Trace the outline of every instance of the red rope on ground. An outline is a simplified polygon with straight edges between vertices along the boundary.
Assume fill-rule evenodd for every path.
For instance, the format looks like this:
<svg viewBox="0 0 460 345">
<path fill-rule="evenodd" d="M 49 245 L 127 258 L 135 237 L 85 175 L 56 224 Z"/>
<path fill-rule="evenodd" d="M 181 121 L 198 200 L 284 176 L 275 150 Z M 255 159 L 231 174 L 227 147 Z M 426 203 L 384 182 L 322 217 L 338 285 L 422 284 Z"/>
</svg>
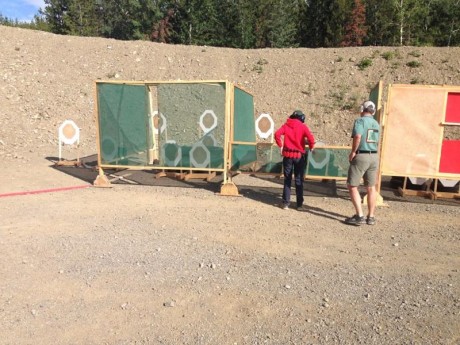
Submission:
<svg viewBox="0 0 460 345">
<path fill-rule="evenodd" d="M 30 191 L 25 191 L 8 193 L 0 194 L 0 198 L 2 197 L 17 196 L 22 195 L 37 194 L 55 192 L 73 190 L 77 189 L 81 189 L 91 187 L 91 185 L 81 185 L 79 186 L 64 187 L 56 188 L 46 189 Z"/>
</svg>

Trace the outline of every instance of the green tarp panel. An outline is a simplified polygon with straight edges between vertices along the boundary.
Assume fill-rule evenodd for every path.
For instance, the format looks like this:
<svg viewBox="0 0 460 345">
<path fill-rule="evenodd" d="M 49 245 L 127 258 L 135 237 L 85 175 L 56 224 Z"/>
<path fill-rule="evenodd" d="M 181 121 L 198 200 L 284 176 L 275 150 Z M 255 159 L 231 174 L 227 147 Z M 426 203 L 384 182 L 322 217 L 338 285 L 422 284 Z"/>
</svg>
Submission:
<svg viewBox="0 0 460 345">
<path fill-rule="evenodd" d="M 347 176 L 349 164 L 348 158 L 350 150 L 349 148 L 327 148 L 315 147 L 314 151 L 308 153 L 307 161 L 306 176 L 333 177 L 337 177 L 342 178 Z"/>
<path fill-rule="evenodd" d="M 238 170 L 251 171 L 252 167 L 257 160 L 256 147 L 254 144 L 232 144 L 232 163 L 231 170 L 234 171 Z"/>
<path fill-rule="evenodd" d="M 234 89 L 234 134 L 233 141 L 245 142 L 249 142 L 254 143 L 256 139 L 253 96 L 246 92 L 236 87 Z"/>
<path fill-rule="evenodd" d="M 253 96 L 246 92 L 234 86 L 234 117 L 233 140 L 237 142 L 244 142 L 253 143 L 250 145 L 232 144 L 232 155 L 231 170 L 235 170 L 248 169 L 249 166 L 254 165 L 257 159 L 256 147 L 254 144 L 256 140 L 255 130 L 254 111 Z"/>
<path fill-rule="evenodd" d="M 158 103 L 158 110 L 167 122 L 159 124 L 165 128 L 159 135 L 160 159 L 160 166 L 183 168 L 223 168 L 225 133 L 225 112 L 226 92 L 225 83 L 166 83 L 157 85 Z M 195 162 L 191 161 L 189 153 L 193 150 L 195 154 Z M 209 162 L 206 166 L 201 166 L 204 161 Z"/>
<path fill-rule="evenodd" d="M 280 153 L 280 149 L 276 145 L 260 143 L 256 146 L 252 145 L 233 145 L 233 163 L 232 170 L 240 170 L 244 172 L 282 174 L 282 162 L 283 158 Z M 348 160 L 349 148 L 325 148 L 317 147 L 313 152 L 308 152 L 306 162 L 305 176 L 331 178 L 335 177 L 340 178 L 346 178 L 349 164 Z M 256 152 L 256 160 L 253 161 L 254 157 L 252 153 Z"/>
<path fill-rule="evenodd" d="M 97 88 L 98 100 L 99 140 L 102 164 L 123 165 L 147 165 L 147 144 L 148 124 L 147 95 L 147 91 L 145 85 L 135 85 L 113 84 L 98 83 Z"/>
</svg>

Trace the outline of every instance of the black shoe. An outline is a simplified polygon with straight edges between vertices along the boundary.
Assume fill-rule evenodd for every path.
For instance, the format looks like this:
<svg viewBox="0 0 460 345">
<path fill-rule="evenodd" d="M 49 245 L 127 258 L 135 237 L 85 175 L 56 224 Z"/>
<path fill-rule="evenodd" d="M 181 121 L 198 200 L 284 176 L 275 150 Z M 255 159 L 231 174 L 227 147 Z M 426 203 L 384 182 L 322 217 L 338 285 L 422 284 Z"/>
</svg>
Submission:
<svg viewBox="0 0 460 345">
<path fill-rule="evenodd" d="M 366 220 L 366 223 L 369 225 L 375 225 L 375 217 L 370 217 L 368 216 Z"/>
<path fill-rule="evenodd" d="M 347 224 L 359 226 L 359 225 L 367 223 L 364 217 L 364 216 L 359 217 L 361 216 L 355 214 L 354 216 L 350 217 L 345 219 L 345 223 Z"/>
</svg>

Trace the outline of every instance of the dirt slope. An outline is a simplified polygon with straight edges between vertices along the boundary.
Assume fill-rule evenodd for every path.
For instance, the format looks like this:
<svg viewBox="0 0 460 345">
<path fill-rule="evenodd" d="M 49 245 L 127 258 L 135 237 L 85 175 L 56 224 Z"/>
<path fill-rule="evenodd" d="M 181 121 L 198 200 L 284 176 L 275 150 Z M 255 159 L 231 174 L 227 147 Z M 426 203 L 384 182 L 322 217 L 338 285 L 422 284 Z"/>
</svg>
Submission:
<svg viewBox="0 0 460 345">
<path fill-rule="evenodd" d="M 82 129 L 82 147 L 86 154 L 95 153 L 94 106 L 94 79 L 145 80 L 229 80 L 243 86 L 255 96 L 256 115 L 266 111 L 271 114 L 278 126 L 295 109 L 299 108 L 309 115 L 307 120 L 317 138 L 329 144 L 349 145 L 349 130 L 352 119 L 356 116 L 356 106 L 379 80 L 389 83 L 460 84 L 460 48 L 371 47 L 331 49 L 276 49 L 242 50 L 207 47 L 174 46 L 141 41 L 127 42 L 96 38 L 71 37 L 0 26 L 0 67 L 2 82 L 0 89 L 0 158 L 10 160 L 29 156 L 32 152 L 42 157 L 57 146 L 57 127 L 67 118 L 73 119 Z M 364 59 L 368 59 L 373 63 L 361 71 L 357 65 Z M 420 67 L 410 68 L 405 64 L 412 61 L 420 62 Z M 352 107 L 352 111 L 343 111 L 342 107 Z"/>
</svg>

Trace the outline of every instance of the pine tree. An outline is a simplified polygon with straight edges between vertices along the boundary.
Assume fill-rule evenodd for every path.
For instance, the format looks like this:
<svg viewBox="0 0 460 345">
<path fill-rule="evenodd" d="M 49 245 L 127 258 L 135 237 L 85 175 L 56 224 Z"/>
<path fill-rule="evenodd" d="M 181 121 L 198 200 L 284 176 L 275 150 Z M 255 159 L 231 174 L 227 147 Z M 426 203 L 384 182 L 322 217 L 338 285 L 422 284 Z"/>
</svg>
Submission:
<svg viewBox="0 0 460 345">
<path fill-rule="evenodd" d="M 388 1 L 374 0 L 366 0 L 366 22 L 368 30 L 367 31 L 366 44 L 385 46 L 392 46 L 397 45 L 399 33 L 398 32 L 398 24 L 396 20 L 396 11 L 395 0 Z"/>
<path fill-rule="evenodd" d="M 367 27 L 365 26 L 366 16 L 366 11 L 364 6 L 360 0 L 354 0 L 354 6 L 351 15 L 350 20 L 345 29 L 345 34 L 340 46 L 361 46 L 363 43 L 363 39 L 366 35 L 367 31 Z"/>
<path fill-rule="evenodd" d="M 69 13 L 70 7 L 72 0 L 44 0 L 45 6 L 40 12 L 48 23 L 50 28 L 51 32 L 58 34 L 69 34 L 73 31 L 70 25 L 70 18 Z"/>
<path fill-rule="evenodd" d="M 309 47 L 334 47 L 339 45 L 342 40 L 343 34 L 343 28 L 345 24 L 345 20 L 349 5 L 346 0 L 310 0 L 307 4 L 305 19 L 306 21 L 305 30 L 303 34 L 303 40 L 305 45 Z"/>
</svg>

